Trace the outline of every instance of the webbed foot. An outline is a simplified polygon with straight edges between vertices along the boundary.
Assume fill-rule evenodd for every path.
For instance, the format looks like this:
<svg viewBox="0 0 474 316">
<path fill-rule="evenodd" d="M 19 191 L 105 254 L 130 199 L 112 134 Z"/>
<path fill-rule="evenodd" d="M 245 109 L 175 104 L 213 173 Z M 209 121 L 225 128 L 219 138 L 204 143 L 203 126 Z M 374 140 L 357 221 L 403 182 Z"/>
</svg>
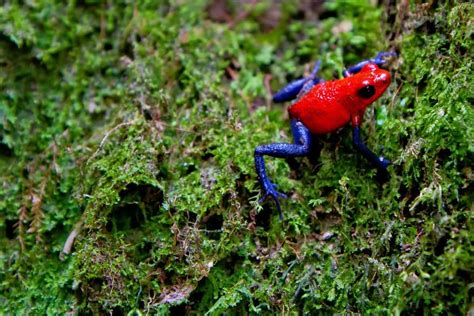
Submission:
<svg viewBox="0 0 474 316">
<path fill-rule="evenodd" d="M 398 55 L 394 52 L 379 52 L 376 56 L 376 57 L 371 60 L 370 61 L 376 64 L 380 67 L 381 66 L 387 62 L 387 60 L 386 59 L 390 57 L 395 57 Z"/>
<path fill-rule="evenodd" d="M 277 209 L 279 213 L 280 220 L 284 219 L 283 218 L 283 215 L 281 209 L 279 198 L 288 198 L 287 194 L 281 193 L 276 190 L 277 186 L 269 181 L 267 182 L 266 182 L 263 189 L 265 193 L 264 193 L 263 197 L 259 200 L 259 203 L 261 203 L 267 199 L 269 197 L 271 197 L 275 202 Z"/>
<path fill-rule="evenodd" d="M 391 161 L 387 159 L 382 156 L 381 156 L 378 158 L 380 163 L 379 165 L 382 169 L 386 170 L 389 165 L 393 163 Z"/>
<path fill-rule="evenodd" d="M 346 77 L 350 76 L 359 72 L 363 67 L 369 63 L 373 63 L 377 65 L 378 67 L 382 67 L 386 62 L 387 64 L 387 59 L 390 57 L 395 57 L 398 55 L 394 52 L 379 52 L 374 58 L 362 61 L 357 64 L 350 67 L 347 70 L 343 71 L 343 76 Z"/>
</svg>

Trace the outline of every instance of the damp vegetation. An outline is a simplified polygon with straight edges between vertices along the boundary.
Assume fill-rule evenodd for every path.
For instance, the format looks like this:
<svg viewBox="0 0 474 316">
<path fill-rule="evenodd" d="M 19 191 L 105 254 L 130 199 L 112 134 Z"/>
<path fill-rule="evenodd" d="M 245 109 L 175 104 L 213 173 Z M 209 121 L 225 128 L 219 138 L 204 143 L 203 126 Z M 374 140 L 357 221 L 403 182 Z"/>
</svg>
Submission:
<svg viewBox="0 0 474 316">
<path fill-rule="evenodd" d="M 473 55 L 473 3 L 433 1 L 423 4 L 387 1 L 253 1 L 142 1 L 118 3 L 95 1 L 28 1 L 23 4 L 7 0 L 0 10 L 0 314 L 164 314 L 367 314 L 464 314 L 473 312 L 473 168 L 474 164 Z M 315 60 L 322 60 L 321 78 L 340 78 L 343 68 L 372 57 L 380 51 L 396 51 L 398 56 L 389 67 L 394 81 L 382 98 L 367 111 L 362 130 L 369 147 L 395 162 L 389 168 L 390 178 L 384 178 L 353 149 L 350 127 L 319 139 L 311 159 L 267 159 L 269 175 L 289 197 L 281 202 L 285 218 L 281 221 L 271 200 L 259 205 L 260 189 L 254 169 L 253 152 L 258 144 L 292 141 L 286 105 L 271 103 L 271 93 L 311 70 Z"/>
</svg>

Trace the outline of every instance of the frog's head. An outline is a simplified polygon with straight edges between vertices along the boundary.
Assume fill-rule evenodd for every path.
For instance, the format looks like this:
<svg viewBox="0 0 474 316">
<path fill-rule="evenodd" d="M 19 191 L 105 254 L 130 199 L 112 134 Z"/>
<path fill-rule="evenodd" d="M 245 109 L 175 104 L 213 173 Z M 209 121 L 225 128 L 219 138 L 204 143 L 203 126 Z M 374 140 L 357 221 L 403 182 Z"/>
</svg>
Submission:
<svg viewBox="0 0 474 316">
<path fill-rule="evenodd" d="M 355 78 L 357 76 L 359 80 L 355 80 L 354 82 L 358 82 L 352 87 L 356 90 L 354 93 L 360 104 L 366 107 L 372 103 L 380 97 L 384 92 L 390 84 L 391 80 L 391 76 L 389 72 L 383 69 L 379 68 L 376 64 L 369 63 L 363 67 L 360 72 L 354 75 Z"/>
</svg>

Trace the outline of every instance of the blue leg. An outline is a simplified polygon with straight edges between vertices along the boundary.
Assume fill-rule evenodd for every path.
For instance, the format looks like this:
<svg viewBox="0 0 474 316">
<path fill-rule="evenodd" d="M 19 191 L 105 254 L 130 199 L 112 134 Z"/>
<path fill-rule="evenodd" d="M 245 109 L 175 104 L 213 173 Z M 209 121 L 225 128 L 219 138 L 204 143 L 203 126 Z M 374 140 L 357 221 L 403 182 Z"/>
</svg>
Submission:
<svg viewBox="0 0 474 316">
<path fill-rule="evenodd" d="M 385 58 L 389 57 L 393 57 L 397 56 L 395 52 L 379 52 L 376 56 L 376 57 L 371 59 L 362 61 L 355 65 L 348 68 L 348 69 L 343 72 L 343 77 L 347 77 L 359 72 L 362 68 L 364 66 L 369 63 L 373 63 L 380 67 L 386 63 L 386 59 Z"/>
<path fill-rule="evenodd" d="M 260 202 L 270 196 L 275 202 L 281 218 L 282 220 L 282 214 L 280 204 L 278 199 L 279 197 L 286 198 L 284 194 L 277 192 L 274 184 L 269 179 L 266 173 L 264 160 L 263 156 L 266 155 L 280 158 L 299 157 L 308 155 L 311 147 L 311 132 L 302 123 L 293 119 L 291 122 L 292 131 L 294 139 L 294 144 L 282 143 L 276 143 L 258 146 L 255 150 L 254 156 L 255 160 L 255 165 L 259 180 L 264 192 L 264 195 Z"/>
<path fill-rule="evenodd" d="M 387 170 L 386 169 L 391 162 L 387 159 L 381 156 L 380 157 L 376 156 L 373 152 L 369 150 L 360 138 L 360 130 L 358 126 L 357 126 L 353 128 L 353 143 L 356 148 L 361 154 L 379 169 L 383 170 Z"/>
<path fill-rule="evenodd" d="M 301 79 L 296 80 L 290 83 L 283 88 L 279 91 L 273 96 L 273 101 L 278 103 L 280 102 L 284 102 L 292 100 L 300 96 L 302 91 L 305 93 L 313 86 L 318 83 L 323 81 L 315 76 L 318 71 L 320 66 L 320 61 L 317 61 L 313 70 L 309 76 Z"/>
</svg>

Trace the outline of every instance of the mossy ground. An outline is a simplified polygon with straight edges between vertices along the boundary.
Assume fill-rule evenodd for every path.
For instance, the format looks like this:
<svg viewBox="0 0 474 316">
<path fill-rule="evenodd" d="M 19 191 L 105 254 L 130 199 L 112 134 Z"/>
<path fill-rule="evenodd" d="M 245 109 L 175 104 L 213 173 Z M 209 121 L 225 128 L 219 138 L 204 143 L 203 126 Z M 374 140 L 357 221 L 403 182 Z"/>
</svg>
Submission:
<svg viewBox="0 0 474 316">
<path fill-rule="evenodd" d="M 364 1 L 332 1 L 324 4 L 308 1 L 194 1 L 143 2 L 114 4 L 94 1 L 7 3 L 0 8 L 0 211 L 0 314 L 176 313 L 207 314 L 272 313 L 454 314 L 472 312 L 473 252 L 473 134 L 472 33 L 474 5 L 467 3 L 405 4 L 375 6 Z M 291 140 L 285 106 L 270 103 L 271 92 L 310 69 L 315 60 L 322 60 L 321 78 L 338 77 L 344 67 L 386 50 L 396 50 L 400 55 L 391 68 L 394 80 L 388 92 L 367 113 L 363 130 L 370 147 L 395 161 L 385 181 L 352 147 L 349 128 L 321 139 L 314 158 L 293 160 L 267 159 L 271 178 L 292 197 L 282 203 L 285 219 L 280 222 L 273 203 L 258 204 L 259 188 L 253 165 L 253 149 L 259 144 Z M 72 231 L 78 232 L 70 254 L 61 253 Z"/>
</svg>

